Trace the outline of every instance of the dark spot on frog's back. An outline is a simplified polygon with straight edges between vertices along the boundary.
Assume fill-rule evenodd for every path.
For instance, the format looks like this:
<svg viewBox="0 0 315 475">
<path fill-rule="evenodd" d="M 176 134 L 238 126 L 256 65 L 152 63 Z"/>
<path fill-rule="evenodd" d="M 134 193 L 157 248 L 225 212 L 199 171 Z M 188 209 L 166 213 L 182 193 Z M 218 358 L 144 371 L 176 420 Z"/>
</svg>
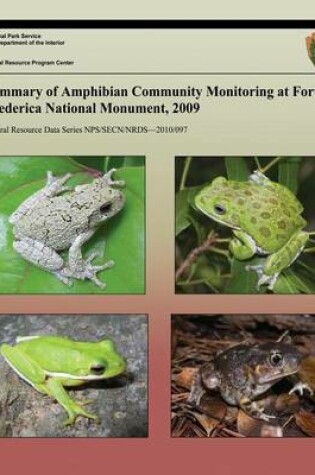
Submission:
<svg viewBox="0 0 315 475">
<path fill-rule="evenodd" d="M 261 203 L 259 202 L 254 201 L 252 204 L 253 207 L 257 209 L 260 209 L 261 207 Z"/>
<path fill-rule="evenodd" d="M 263 212 L 260 214 L 261 218 L 265 219 L 269 219 L 271 216 L 271 214 L 267 212 Z"/>
<path fill-rule="evenodd" d="M 262 226 L 264 227 L 260 227 L 259 230 L 259 232 L 265 237 L 269 237 L 271 234 L 271 232 L 269 228 Z"/>
<path fill-rule="evenodd" d="M 248 196 L 252 196 L 253 195 L 252 191 L 248 190 L 246 190 L 245 189 L 244 194 Z"/>
<path fill-rule="evenodd" d="M 289 207 L 290 211 L 291 209 L 292 214 L 298 214 L 299 212 L 299 210 L 297 206 L 290 204 Z"/>
<path fill-rule="evenodd" d="M 278 204 L 278 200 L 275 198 L 271 198 L 268 200 L 271 205 L 277 205 Z"/>
<path fill-rule="evenodd" d="M 278 227 L 281 229 L 286 229 L 286 222 L 283 220 L 281 220 L 277 222 Z"/>
<path fill-rule="evenodd" d="M 276 234 L 276 239 L 279 241 L 287 241 L 288 239 L 288 237 L 284 234 Z"/>
<path fill-rule="evenodd" d="M 252 224 L 257 224 L 257 218 L 253 216 L 253 218 L 252 216 L 250 220 Z"/>
<path fill-rule="evenodd" d="M 245 203 L 245 199 L 241 198 L 240 197 L 237 201 L 237 204 L 241 206 L 243 206 Z"/>
<path fill-rule="evenodd" d="M 240 184 L 237 182 L 233 182 L 232 185 L 233 188 L 237 190 L 240 189 Z"/>
</svg>

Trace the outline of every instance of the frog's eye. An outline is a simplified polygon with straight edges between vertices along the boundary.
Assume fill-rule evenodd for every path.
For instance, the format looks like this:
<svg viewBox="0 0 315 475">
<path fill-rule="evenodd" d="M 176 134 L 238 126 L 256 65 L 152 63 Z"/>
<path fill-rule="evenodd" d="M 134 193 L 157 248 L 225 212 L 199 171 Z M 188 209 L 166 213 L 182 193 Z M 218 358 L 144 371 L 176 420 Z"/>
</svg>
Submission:
<svg viewBox="0 0 315 475">
<path fill-rule="evenodd" d="M 283 355 L 281 353 L 277 352 L 273 353 L 272 353 L 270 357 L 270 362 L 272 366 L 277 367 L 282 366 L 283 362 Z"/>
<path fill-rule="evenodd" d="M 94 375 L 101 375 L 103 374 L 105 370 L 105 366 L 102 364 L 95 364 L 90 367 L 90 372 Z"/>
<path fill-rule="evenodd" d="M 214 212 L 220 215 L 222 215 L 226 214 L 226 208 L 221 204 L 215 204 L 214 207 Z"/>
</svg>

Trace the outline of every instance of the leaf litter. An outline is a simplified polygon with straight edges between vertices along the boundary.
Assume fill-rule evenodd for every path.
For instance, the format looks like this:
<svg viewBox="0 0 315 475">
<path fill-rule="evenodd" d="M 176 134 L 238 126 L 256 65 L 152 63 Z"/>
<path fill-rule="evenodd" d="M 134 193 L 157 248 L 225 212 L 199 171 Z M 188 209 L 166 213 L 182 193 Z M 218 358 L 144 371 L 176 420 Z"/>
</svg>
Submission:
<svg viewBox="0 0 315 475">
<path fill-rule="evenodd" d="M 260 343 L 277 340 L 285 330 L 289 330 L 293 343 L 304 356 L 298 376 L 302 382 L 308 385 L 315 391 L 315 317 L 311 315 L 190 315 L 172 315 L 172 368 L 171 399 L 172 409 L 171 428 L 173 437 L 296 437 L 315 437 L 315 397 L 306 391 L 303 397 L 296 394 L 288 394 L 295 380 L 284 379 L 260 396 L 266 408 L 266 412 L 274 417 L 268 422 L 254 418 L 243 412 L 240 408 L 229 405 L 223 400 L 219 392 L 207 391 L 196 408 L 188 403 L 192 380 L 200 367 L 212 360 L 216 353 L 246 341 L 252 343 Z"/>
</svg>

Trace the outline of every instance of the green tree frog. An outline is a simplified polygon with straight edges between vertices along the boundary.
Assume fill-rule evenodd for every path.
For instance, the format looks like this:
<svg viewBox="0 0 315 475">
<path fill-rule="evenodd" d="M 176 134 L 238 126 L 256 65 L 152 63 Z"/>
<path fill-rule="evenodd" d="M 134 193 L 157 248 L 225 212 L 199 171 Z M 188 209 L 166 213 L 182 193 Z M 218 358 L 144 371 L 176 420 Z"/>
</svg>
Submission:
<svg viewBox="0 0 315 475">
<path fill-rule="evenodd" d="M 73 424 L 77 416 L 81 416 L 92 419 L 98 419 L 95 415 L 85 410 L 81 405 L 70 398 L 64 387 L 78 386 L 88 382 L 107 379 L 123 373 L 126 367 L 126 363 L 122 356 L 116 350 L 113 342 L 109 338 L 99 342 L 77 342 L 64 337 L 54 336 L 30 336 L 26 337 L 18 337 L 14 346 L 2 343 L 1 352 L 7 362 L 18 375 L 40 392 L 48 395 L 62 406 L 68 414 L 66 425 Z"/>
<path fill-rule="evenodd" d="M 309 234 L 304 229 L 306 222 L 301 215 L 303 206 L 288 188 L 272 181 L 257 169 L 249 178 L 247 182 L 241 182 L 229 180 L 223 177 L 217 177 L 211 184 L 206 186 L 196 195 L 195 202 L 196 207 L 209 217 L 219 223 L 232 228 L 234 236 L 230 243 L 229 248 L 232 254 L 236 259 L 243 260 L 249 259 L 255 254 L 267 256 L 264 264 L 248 266 L 245 269 L 257 271 L 258 277 L 257 290 L 263 285 L 268 285 L 268 289 L 273 289 L 279 275 L 282 271 L 291 265 L 300 254 L 309 238 Z"/>
</svg>

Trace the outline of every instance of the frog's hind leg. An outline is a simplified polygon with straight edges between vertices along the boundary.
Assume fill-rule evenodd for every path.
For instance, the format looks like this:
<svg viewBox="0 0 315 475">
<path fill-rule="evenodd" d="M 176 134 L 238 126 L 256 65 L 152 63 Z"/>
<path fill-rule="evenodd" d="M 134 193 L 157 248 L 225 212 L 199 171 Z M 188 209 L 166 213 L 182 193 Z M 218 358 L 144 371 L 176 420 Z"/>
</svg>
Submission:
<svg viewBox="0 0 315 475">
<path fill-rule="evenodd" d="M 254 271 L 257 273 L 258 277 L 258 281 L 256 287 L 258 291 L 262 285 L 268 285 L 269 290 L 272 290 L 278 278 L 279 274 L 279 272 L 275 273 L 274 274 L 270 276 L 265 274 L 265 265 L 263 264 L 259 264 L 257 265 L 248 265 L 244 268 L 248 271 Z"/>
<path fill-rule="evenodd" d="M 64 261 L 60 255 L 53 249 L 45 245 L 41 242 L 27 237 L 22 238 L 24 239 L 17 240 L 13 242 L 13 247 L 16 252 L 21 255 L 24 259 L 41 268 L 52 273 L 66 284 L 68 285 L 72 284 L 68 277 L 63 274 Z"/>
<path fill-rule="evenodd" d="M 63 274 L 68 277 L 76 278 L 82 280 L 92 280 L 95 284 L 101 288 L 105 288 L 106 285 L 98 279 L 96 275 L 99 271 L 107 269 L 113 267 L 114 263 L 112 260 L 107 262 L 102 265 L 94 265 L 90 262 L 99 255 L 95 252 L 85 259 L 83 259 L 81 249 L 84 243 L 90 239 L 94 233 L 94 229 L 93 229 L 79 235 L 71 246 L 69 250 L 69 259 L 68 266 L 63 270 Z"/>
<path fill-rule="evenodd" d="M 268 288 L 272 290 L 280 273 L 295 261 L 302 251 L 309 237 L 308 233 L 303 231 L 296 232 L 280 250 L 268 256 L 264 265 L 251 266 L 247 266 L 246 269 L 256 271 L 259 277 L 257 285 L 257 290 L 262 285 L 268 284 Z"/>
<path fill-rule="evenodd" d="M 41 392 L 46 392 L 42 389 L 40 389 L 40 385 L 45 382 L 45 373 L 41 367 L 37 363 L 32 360 L 22 351 L 17 347 L 12 347 L 4 343 L 1 347 L 1 353 L 6 361 L 17 374 L 28 383 L 36 389 Z"/>
<path fill-rule="evenodd" d="M 14 213 L 10 216 L 9 221 L 12 224 L 18 222 L 21 217 L 37 203 L 42 199 L 46 198 L 50 198 L 56 196 L 65 191 L 69 190 L 69 188 L 64 186 L 65 182 L 73 175 L 70 173 L 68 173 L 62 177 L 54 177 L 51 171 L 47 171 L 47 178 L 45 187 L 44 187 L 37 192 L 32 195 L 22 203 Z"/>
</svg>

